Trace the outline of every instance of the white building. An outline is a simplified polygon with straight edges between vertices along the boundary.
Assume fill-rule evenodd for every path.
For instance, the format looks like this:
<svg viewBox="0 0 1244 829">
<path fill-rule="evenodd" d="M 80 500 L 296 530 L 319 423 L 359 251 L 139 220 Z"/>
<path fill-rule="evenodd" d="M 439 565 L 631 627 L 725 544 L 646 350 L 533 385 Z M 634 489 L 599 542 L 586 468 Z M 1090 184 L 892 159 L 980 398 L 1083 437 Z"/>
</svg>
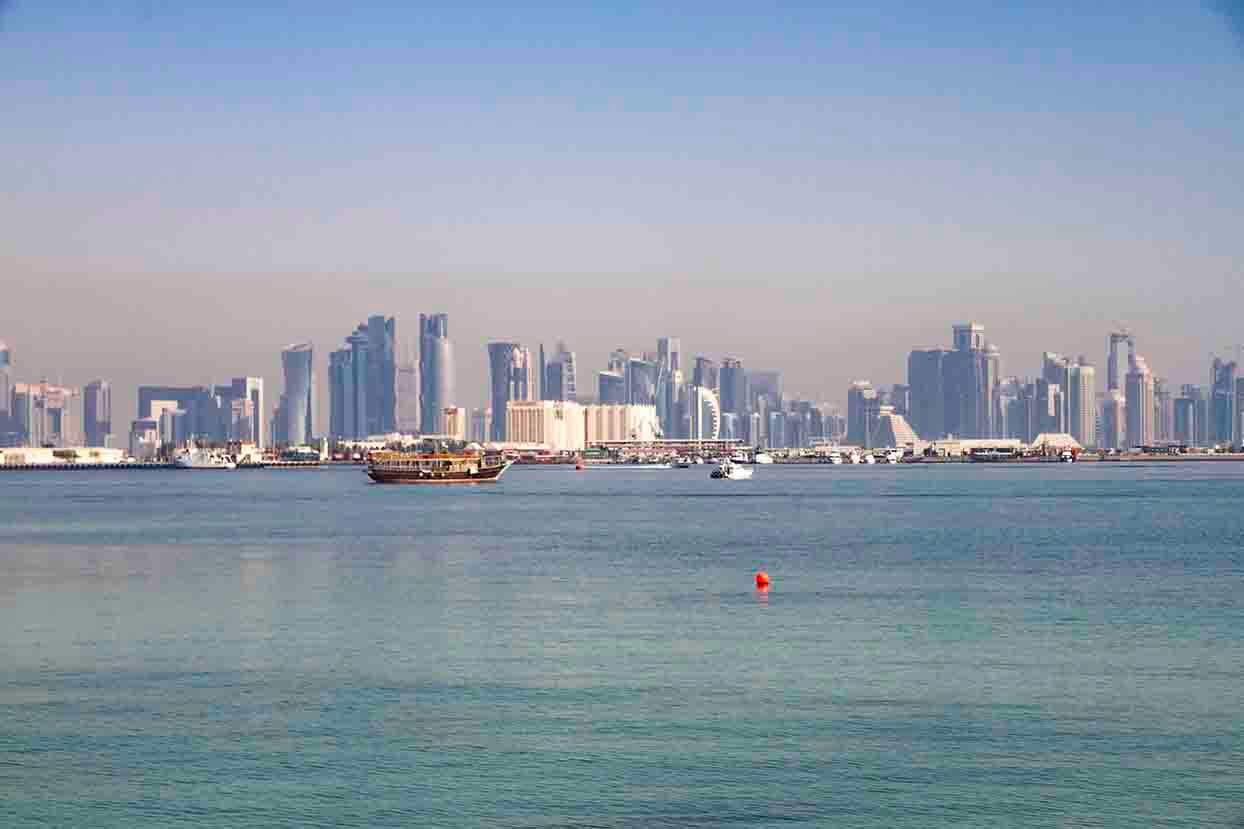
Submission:
<svg viewBox="0 0 1244 829">
<path fill-rule="evenodd" d="M 583 407 L 574 401 L 530 400 L 511 400 L 507 402 L 506 419 L 507 442 L 544 445 L 554 452 L 576 452 L 585 449 L 585 421 Z M 649 406 L 652 411 L 655 418 L 655 407 Z"/>
<path fill-rule="evenodd" d="M 0 449 L 0 466 L 54 466 L 70 464 L 84 465 L 119 464 L 125 460 L 125 451 L 119 448 L 87 447 L 47 448 L 28 447 L 20 448 Z"/>
<path fill-rule="evenodd" d="M 650 441 L 656 439 L 660 432 L 659 422 L 655 405 L 643 405 L 617 404 L 615 405 L 590 405 L 583 408 L 585 427 L 585 444 L 590 445 L 607 441 L 624 441 L 631 440 Z"/>
<path fill-rule="evenodd" d="M 463 441 L 467 440 L 469 432 L 469 419 L 468 410 L 463 407 L 445 407 L 442 414 L 444 429 L 444 434 Z M 486 434 L 486 430 L 481 430 L 480 440 Z"/>
</svg>

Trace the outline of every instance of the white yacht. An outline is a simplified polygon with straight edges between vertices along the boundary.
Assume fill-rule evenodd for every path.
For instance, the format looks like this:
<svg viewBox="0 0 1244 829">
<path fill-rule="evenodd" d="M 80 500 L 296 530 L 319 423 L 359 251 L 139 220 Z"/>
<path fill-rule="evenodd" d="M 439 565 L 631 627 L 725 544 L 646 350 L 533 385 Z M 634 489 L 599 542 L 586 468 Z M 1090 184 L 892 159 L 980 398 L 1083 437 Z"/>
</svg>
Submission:
<svg viewBox="0 0 1244 829">
<path fill-rule="evenodd" d="M 729 459 L 724 459 L 717 466 L 710 474 L 711 479 L 745 480 L 752 478 L 753 470 L 749 468 L 735 463 Z"/>
<path fill-rule="evenodd" d="M 754 458 L 754 463 L 759 465 L 774 464 L 774 458 L 770 454 L 763 452 L 757 452 Z"/>
<path fill-rule="evenodd" d="M 236 469 L 236 464 L 231 457 L 224 453 L 216 450 L 192 448 L 186 448 L 177 452 L 172 461 L 177 468 L 192 469 L 231 470 Z"/>
</svg>

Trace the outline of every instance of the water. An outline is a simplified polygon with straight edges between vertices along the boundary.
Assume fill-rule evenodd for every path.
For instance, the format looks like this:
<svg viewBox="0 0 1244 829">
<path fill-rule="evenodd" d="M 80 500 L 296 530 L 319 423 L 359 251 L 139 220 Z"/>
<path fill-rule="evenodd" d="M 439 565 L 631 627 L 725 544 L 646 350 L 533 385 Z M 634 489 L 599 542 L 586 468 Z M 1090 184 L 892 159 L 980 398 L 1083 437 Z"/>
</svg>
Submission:
<svg viewBox="0 0 1244 829">
<path fill-rule="evenodd" d="M 1244 815 L 1244 464 L 1088 465 L 1039 467 L 759 468 L 753 482 L 709 482 L 706 471 L 513 469 L 499 486 L 456 489 L 368 486 L 358 470 L 0 474 L 0 826 L 120 826 L 833 826 L 837 827 L 1240 826 Z M 752 573 L 763 566 L 775 583 L 767 596 L 752 590 Z"/>
</svg>

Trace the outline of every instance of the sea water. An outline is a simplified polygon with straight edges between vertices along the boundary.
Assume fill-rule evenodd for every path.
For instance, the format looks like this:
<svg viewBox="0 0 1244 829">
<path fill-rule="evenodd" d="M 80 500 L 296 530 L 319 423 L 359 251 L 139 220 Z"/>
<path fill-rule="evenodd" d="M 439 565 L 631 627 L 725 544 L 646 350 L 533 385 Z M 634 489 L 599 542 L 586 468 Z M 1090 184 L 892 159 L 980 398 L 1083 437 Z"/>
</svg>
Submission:
<svg viewBox="0 0 1244 829">
<path fill-rule="evenodd" d="M 499 485 L 455 488 L 369 485 L 361 469 L 0 473 L 0 826 L 35 826 L 860 827 L 1241 826 L 1244 809 L 1244 464 L 759 467 L 750 482 L 709 481 L 706 470 L 512 468 Z M 773 578 L 769 592 L 753 589 L 758 568 Z"/>
</svg>

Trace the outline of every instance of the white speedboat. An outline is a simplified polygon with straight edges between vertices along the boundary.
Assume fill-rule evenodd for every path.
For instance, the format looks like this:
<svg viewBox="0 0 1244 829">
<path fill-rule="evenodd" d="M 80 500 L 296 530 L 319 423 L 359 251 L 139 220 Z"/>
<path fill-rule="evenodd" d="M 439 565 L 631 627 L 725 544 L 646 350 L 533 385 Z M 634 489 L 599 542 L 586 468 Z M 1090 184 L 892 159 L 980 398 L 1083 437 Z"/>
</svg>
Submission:
<svg viewBox="0 0 1244 829">
<path fill-rule="evenodd" d="M 754 463 L 759 465 L 774 464 L 774 458 L 769 453 L 759 452 L 754 456 Z"/>
<path fill-rule="evenodd" d="M 710 474 L 711 479 L 745 480 L 752 478 L 753 470 L 726 459 L 719 463 Z"/>
<path fill-rule="evenodd" d="M 177 468 L 190 469 L 231 470 L 236 469 L 236 463 L 225 453 L 208 449 L 189 448 L 178 451 L 172 461 Z"/>
</svg>

